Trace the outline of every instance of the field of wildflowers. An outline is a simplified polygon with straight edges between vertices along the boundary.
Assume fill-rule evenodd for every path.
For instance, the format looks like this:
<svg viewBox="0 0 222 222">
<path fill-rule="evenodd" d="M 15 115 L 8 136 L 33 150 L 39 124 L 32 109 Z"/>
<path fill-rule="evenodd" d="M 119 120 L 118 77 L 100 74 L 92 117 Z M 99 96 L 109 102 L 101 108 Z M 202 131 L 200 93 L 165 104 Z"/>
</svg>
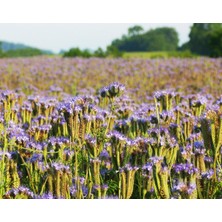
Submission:
<svg viewBox="0 0 222 222">
<path fill-rule="evenodd" d="M 202 199 L 211 199 L 222 198 L 222 63 L 222 59 L 197 58 L 193 59 L 98 59 L 94 58 L 86 59 L 77 58 L 73 59 L 37 57 L 21 59 L 0 59 L 0 68 L 0 198 L 13 199 L 47 199 L 51 198 L 78 199 L 99 199 L 108 198 L 131 199 L 159 199 L 163 198 Z"/>
</svg>

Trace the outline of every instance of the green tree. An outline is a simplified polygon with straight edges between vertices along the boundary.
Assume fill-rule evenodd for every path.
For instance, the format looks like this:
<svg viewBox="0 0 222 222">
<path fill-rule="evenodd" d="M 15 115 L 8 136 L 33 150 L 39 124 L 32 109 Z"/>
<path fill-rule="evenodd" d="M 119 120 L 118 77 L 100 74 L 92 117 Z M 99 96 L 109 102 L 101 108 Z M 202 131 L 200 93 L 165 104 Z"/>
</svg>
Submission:
<svg viewBox="0 0 222 222">
<path fill-rule="evenodd" d="M 82 54 L 81 50 L 77 47 L 76 48 L 72 48 L 68 51 L 63 54 L 63 57 L 80 57 Z"/>
<path fill-rule="evenodd" d="M 163 28 L 158 28 L 151 30 L 146 33 L 146 41 L 148 48 L 149 51 L 172 51 L 177 50 L 179 41 L 178 34 L 174 28 L 162 27 Z"/>
<path fill-rule="evenodd" d="M 0 40 L 0 58 L 4 57 L 4 55 L 2 49 L 2 42 Z"/>
<path fill-rule="evenodd" d="M 38 49 L 34 48 L 23 48 L 21 49 L 11 50 L 4 52 L 6 58 L 7 57 L 29 57 L 43 55 L 42 51 Z"/>
<path fill-rule="evenodd" d="M 141 26 L 137 25 L 134 26 L 129 28 L 128 30 L 128 34 L 129 36 L 133 36 L 141 34 L 144 30 Z"/>
<path fill-rule="evenodd" d="M 94 52 L 93 56 L 96 57 L 102 58 L 106 57 L 106 52 L 101 49 L 103 48 L 99 48 Z"/>
<path fill-rule="evenodd" d="M 192 52 L 197 54 L 206 56 L 217 57 L 222 55 L 222 28 L 222 24 L 220 23 L 194 23 L 192 27 L 189 35 L 190 39 L 188 44 L 190 49 Z"/>
<path fill-rule="evenodd" d="M 108 45 L 106 52 L 108 57 L 109 56 L 116 58 L 121 57 L 122 57 L 123 53 L 124 52 L 120 52 L 118 48 L 112 45 L 110 45 L 109 47 Z"/>
<path fill-rule="evenodd" d="M 209 38 L 210 52 L 209 56 L 212 57 L 222 57 L 222 28 L 220 29 L 218 29 L 211 33 L 210 32 L 208 36 Z"/>
<path fill-rule="evenodd" d="M 121 51 L 131 52 L 140 51 L 172 51 L 177 50 L 179 41 L 178 34 L 174 28 L 166 27 L 162 27 L 164 28 L 158 28 L 150 30 L 145 33 L 141 34 L 136 34 L 128 36 L 127 38 L 117 39 L 112 42 L 111 45 L 117 48 Z"/>
</svg>

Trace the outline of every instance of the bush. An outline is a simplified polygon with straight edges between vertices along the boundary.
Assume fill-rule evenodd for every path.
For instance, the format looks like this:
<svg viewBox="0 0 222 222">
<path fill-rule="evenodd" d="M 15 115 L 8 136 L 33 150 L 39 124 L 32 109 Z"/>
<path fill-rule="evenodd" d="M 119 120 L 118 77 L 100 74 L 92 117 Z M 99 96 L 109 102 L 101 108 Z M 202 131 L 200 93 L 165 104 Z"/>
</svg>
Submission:
<svg viewBox="0 0 222 222">
<path fill-rule="evenodd" d="M 197 57 L 197 55 L 193 53 L 189 50 L 185 50 L 183 51 L 176 51 L 168 52 L 168 58 L 172 57 L 179 58 L 192 58 Z"/>
<path fill-rule="evenodd" d="M 98 48 L 94 53 L 94 57 L 105 58 L 107 55 L 107 53 L 100 48 Z"/>
<path fill-rule="evenodd" d="M 82 57 L 82 53 L 80 49 L 78 48 L 71 48 L 69 51 L 64 53 L 63 56 L 64 57 Z"/>
<path fill-rule="evenodd" d="M 112 46 L 108 46 L 106 51 L 104 51 L 100 48 L 97 49 L 94 53 L 90 53 L 89 50 L 86 49 L 84 50 L 83 51 L 78 48 L 71 48 L 67 53 L 66 51 L 63 55 L 63 57 L 77 57 L 88 58 L 93 57 L 104 58 L 108 56 L 116 58 L 121 57 L 122 57 L 123 53 L 124 52 L 120 52 L 117 47 Z"/>
<path fill-rule="evenodd" d="M 107 49 L 107 55 L 115 58 L 122 57 L 124 53 L 125 52 L 119 51 L 120 50 L 116 47 L 111 45 L 112 46 L 108 46 Z"/>
</svg>

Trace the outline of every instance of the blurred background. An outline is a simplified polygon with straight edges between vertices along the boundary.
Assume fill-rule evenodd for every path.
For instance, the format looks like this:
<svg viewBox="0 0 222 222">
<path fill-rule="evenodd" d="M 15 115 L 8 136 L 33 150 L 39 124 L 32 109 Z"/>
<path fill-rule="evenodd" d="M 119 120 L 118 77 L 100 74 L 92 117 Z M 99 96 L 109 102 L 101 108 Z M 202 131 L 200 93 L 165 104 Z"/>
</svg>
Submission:
<svg viewBox="0 0 222 222">
<path fill-rule="evenodd" d="M 37 56 L 42 55 L 72 57 L 81 57 L 85 58 L 94 57 L 112 57 L 135 58 L 165 58 L 174 57 L 185 58 L 201 56 L 214 57 L 221 57 L 222 53 L 222 23 L 131 23 L 124 23 L 106 24 L 102 23 L 86 24 L 88 23 L 80 24 L 77 23 L 73 24 L 51 24 L 47 23 L 37 24 L 24 24 L 20 23 L 16 24 L 8 24 L 0 23 L 0 58 Z"/>
</svg>

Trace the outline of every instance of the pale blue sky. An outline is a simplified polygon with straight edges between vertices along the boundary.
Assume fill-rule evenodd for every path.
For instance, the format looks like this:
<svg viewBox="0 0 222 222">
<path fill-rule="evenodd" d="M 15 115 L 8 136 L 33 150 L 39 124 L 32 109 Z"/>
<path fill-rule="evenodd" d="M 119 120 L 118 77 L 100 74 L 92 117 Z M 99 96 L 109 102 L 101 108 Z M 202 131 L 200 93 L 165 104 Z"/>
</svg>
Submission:
<svg viewBox="0 0 222 222">
<path fill-rule="evenodd" d="M 109 43 L 116 38 L 120 38 L 123 34 L 127 34 L 128 28 L 134 25 L 141 25 L 146 31 L 152 28 L 161 27 L 174 27 L 178 32 L 180 41 L 180 45 L 185 42 L 190 38 L 188 36 L 192 23 L 116 23 L 114 24 L 110 23 L 104 24 L 106 23 L 87 23 L 75 23 L 71 24 L 67 23 L 49 24 L 45 23 L 37 24 L 8 24 L 0 23 L 0 40 L 3 40 L 17 43 L 21 43 L 36 47 L 43 49 L 51 50 L 57 53 L 62 49 L 67 50 L 72 47 L 79 47 L 82 49 L 88 48 L 94 50 L 101 46 L 104 50 Z"/>
</svg>

